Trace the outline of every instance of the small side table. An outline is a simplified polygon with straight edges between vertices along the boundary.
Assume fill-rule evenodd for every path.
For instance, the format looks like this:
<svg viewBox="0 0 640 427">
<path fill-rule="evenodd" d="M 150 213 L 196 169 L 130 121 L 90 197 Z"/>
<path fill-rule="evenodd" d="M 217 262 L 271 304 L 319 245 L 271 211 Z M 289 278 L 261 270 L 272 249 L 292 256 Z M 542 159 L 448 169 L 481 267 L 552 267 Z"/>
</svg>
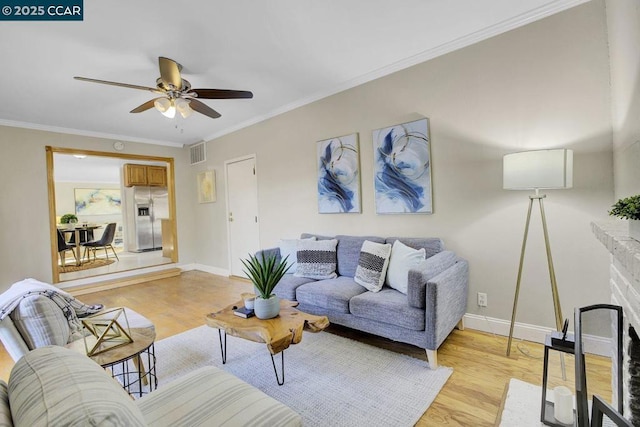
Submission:
<svg viewBox="0 0 640 427">
<path fill-rule="evenodd" d="M 117 380 L 130 395 L 141 397 L 148 392 L 157 389 L 156 361 L 154 345 L 155 332 L 147 328 L 131 328 L 129 332 L 134 342 L 111 349 L 89 357 L 104 368 L 110 370 L 113 378 Z M 67 348 L 86 354 L 84 341 L 80 339 L 66 345 Z M 135 369 L 130 369 L 129 360 L 133 362 Z M 142 388 L 148 384 L 148 391 Z"/>
</svg>

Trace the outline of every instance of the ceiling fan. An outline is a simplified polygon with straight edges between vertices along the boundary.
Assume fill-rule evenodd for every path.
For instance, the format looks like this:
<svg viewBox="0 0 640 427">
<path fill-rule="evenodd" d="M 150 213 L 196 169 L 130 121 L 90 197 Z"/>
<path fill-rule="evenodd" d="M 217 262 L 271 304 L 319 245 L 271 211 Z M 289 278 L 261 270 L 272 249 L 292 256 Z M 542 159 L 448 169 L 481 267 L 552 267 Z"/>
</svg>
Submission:
<svg viewBox="0 0 640 427">
<path fill-rule="evenodd" d="M 129 112 L 134 113 L 139 113 L 154 107 L 167 117 L 173 118 L 177 110 L 186 119 L 194 110 L 213 119 L 218 118 L 222 115 L 197 99 L 231 99 L 252 98 L 253 94 L 249 91 L 218 89 L 192 89 L 190 83 L 181 77 L 182 65 L 168 58 L 159 57 L 160 76 L 156 81 L 156 88 L 75 76 L 74 79 L 84 81 L 123 87 L 148 91 L 163 95 L 146 102 Z"/>
</svg>

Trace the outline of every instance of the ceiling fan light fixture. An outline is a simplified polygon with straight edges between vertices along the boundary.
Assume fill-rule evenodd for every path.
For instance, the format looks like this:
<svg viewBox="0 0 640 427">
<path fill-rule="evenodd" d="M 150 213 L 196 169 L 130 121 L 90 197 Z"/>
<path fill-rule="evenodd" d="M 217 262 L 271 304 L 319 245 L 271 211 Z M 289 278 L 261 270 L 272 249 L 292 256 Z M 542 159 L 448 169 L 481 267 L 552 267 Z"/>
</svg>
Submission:
<svg viewBox="0 0 640 427">
<path fill-rule="evenodd" d="M 182 98 L 178 98 L 175 102 L 176 108 L 183 118 L 187 118 L 191 115 L 193 111 L 190 106 L 190 102 L 189 101 Z"/>
<path fill-rule="evenodd" d="M 159 98 L 154 101 L 154 107 L 161 113 L 166 117 L 171 118 L 175 118 L 176 109 L 174 101 L 167 98 Z"/>
</svg>

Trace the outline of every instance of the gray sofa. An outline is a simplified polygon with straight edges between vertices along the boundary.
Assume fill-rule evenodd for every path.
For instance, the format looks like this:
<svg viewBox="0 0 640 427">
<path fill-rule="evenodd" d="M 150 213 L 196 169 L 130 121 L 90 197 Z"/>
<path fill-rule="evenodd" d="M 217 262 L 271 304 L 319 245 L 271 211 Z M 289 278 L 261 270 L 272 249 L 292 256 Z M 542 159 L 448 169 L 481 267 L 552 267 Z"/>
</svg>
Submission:
<svg viewBox="0 0 640 427">
<path fill-rule="evenodd" d="M 451 251 L 446 251 L 440 238 L 408 238 L 340 235 L 333 237 L 313 235 L 304 233 L 301 238 L 315 237 L 319 240 L 337 239 L 337 279 L 318 280 L 286 274 L 276 287 L 275 292 L 279 297 L 300 302 L 298 309 L 312 314 L 328 316 L 330 322 L 390 339 L 424 348 L 431 368 L 437 368 L 437 349 L 456 326 L 463 328 L 462 318 L 466 312 L 469 274 L 468 262 Z M 392 244 L 397 240 L 414 249 L 425 248 L 426 259 L 408 273 L 408 289 L 406 295 L 385 285 L 380 292 L 371 292 L 354 281 L 362 245 L 365 240 Z M 280 260 L 280 248 L 263 249 L 257 254 L 274 255 Z"/>
</svg>

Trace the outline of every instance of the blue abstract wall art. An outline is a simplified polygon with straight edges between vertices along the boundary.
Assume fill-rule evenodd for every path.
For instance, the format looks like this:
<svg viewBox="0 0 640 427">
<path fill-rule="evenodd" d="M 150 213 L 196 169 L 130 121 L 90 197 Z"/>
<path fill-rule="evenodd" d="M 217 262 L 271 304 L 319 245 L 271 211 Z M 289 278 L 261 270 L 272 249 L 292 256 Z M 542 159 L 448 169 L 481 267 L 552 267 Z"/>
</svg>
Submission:
<svg viewBox="0 0 640 427">
<path fill-rule="evenodd" d="M 121 193 L 119 189 L 85 189 L 77 188 L 74 190 L 75 196 L 75 209 L 77 215 L 112 215 L 121 214 Z"/>
<path fill-rule="evenodd" d="M 361 213 L 360 190 L 360 179 L 358 133 L 350 135 L 323 140 L 317 143 L 318 170 L 318 207 L 319 213 Z"/>
<path fill-rule="evenodd" d="M 376 211 L 379 214 L 413 213 L 428 214 L 432 213 L 432 196 L 430 150 L 428 119 L 423 119 L 376 130 L 373 132 L 374 166 L 374 180 Z"/>
</svg>

